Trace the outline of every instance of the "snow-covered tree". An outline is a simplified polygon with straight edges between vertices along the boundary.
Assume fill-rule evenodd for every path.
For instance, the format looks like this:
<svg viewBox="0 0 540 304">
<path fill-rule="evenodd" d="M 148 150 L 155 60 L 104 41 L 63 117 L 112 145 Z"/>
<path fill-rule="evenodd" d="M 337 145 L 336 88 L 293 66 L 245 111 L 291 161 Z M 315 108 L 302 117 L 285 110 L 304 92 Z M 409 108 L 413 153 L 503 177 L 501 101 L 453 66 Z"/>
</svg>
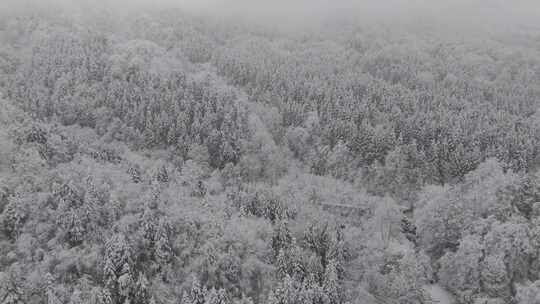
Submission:
<svg viewBox="0 0 540 304">
<path fill-rule="evenodd" d="M 439 279 L 442 284 L 457 296 L 458 301 L 465 303 L 472 300 L 476 294 L 480 292 L 481 288 L 481 262 L 483 258 L 483 252 L 484 248 L 481 243 L 478 237 L 470 236 L 466 236 L 460 241 L 460 245 L 455 253 L 451 252 L 446 253 L 439 261 L 441 267 L 439 271 Z"/>
</svg>

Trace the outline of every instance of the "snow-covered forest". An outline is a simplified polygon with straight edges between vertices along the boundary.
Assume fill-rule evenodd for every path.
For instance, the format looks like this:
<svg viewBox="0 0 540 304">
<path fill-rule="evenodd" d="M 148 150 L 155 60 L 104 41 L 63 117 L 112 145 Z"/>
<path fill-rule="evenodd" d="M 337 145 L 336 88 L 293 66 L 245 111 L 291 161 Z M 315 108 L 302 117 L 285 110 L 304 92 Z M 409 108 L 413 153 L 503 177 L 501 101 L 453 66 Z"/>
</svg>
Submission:
<svg viewBox="0 0 540 304">
<path fill-rule="evenodd" d="M 255 8 L 219 13 L 161 3 L 101 5 L 91 1 L 21 1 L 22 5 L 7 1 L 0 5 L 0 304 L 452 304 L 540 304 L 540 26 L 526 22 L 539 10 L 506 10 L 500 15 L 457 17 L 430 14 L 420 9 L 407 13 L 386 10 L 391 17 L 381 18 L 341 10 L 323 18 L 324 5 L 316 10 L 320 16 L 291 21 L 302 8 L 281 15 L 277 8 L 259 19 Z M 371 6 L 371 11 L 382 15 L 387 8 Z M 496 0 L 474 0 L 480 6 Z"/>
</svg>

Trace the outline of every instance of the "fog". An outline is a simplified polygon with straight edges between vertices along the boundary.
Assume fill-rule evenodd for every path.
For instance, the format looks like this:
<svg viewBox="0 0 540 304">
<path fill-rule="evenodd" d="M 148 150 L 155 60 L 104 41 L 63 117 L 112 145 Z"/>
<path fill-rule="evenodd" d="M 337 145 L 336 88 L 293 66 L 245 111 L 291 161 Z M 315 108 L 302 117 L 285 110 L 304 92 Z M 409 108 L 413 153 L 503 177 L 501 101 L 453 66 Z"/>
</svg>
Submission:
<svg viewBox="0 0 540 304">
<path fill-rule="evenodd" d="M 468 30 L 472 29 L 487 30 L 510 30 L 517 27 L 540 27 L 540 1 L 536 0 L 375 0 L 206 0 L 39 0 L 3 0 L 0 4 L 0 10 L 8 14 L 14 10 L 33 10 L 38 9 L 61 10 L 68 14 L 77 10 L 82 13 L 94 10 L 105 10 L 118 13 L 139 10 L 178 8 L 195 14 L 246 20 L 273 26 L 288 26 L 292 28 L 306 26 L 318 25 L 325 21 L 353 19 L 359 22 L 374 24 L 380 22 L 391 25 L 413 24 L 429 27 L 433 26 L 452 29 Z"/>
<path fill-rule="evenodd" d="M 507 29 L 514 26 L 531 25 L 540 25 L 540 1 L 535 0 L 386 0 L 236 0 L 138 0 L 129 2 L 143 7 L 149 4 L 153 6 L 175 6 L 198 13 L 240 18 L 272 24 L 287 24 L 295 26 L 306 24 L 317 24 L 321 21 L 332 20 L 338 20 L 342 18 L 355 18 L 367 23 L 380 22 L 394 22 L 399 23 L 424 22 L 450 27 L 468 27 L 498 29 Z M 121 0 L 116 0 L 121 5 L 125 2 Z"/>
</svg>

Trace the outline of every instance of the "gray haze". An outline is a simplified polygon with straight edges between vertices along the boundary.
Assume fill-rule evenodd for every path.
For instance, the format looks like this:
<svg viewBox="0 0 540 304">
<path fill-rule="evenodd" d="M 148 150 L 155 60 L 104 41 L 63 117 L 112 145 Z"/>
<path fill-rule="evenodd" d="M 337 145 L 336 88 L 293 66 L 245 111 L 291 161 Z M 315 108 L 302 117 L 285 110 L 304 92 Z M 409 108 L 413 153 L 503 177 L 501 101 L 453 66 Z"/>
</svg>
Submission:
<svg viewBox="0 0 540 304">
<path fill-rule="evenodd" d="M 195 13 L 261 22 L 270 25 L 301 27 L 305 25 L 316 25 L 323 21 L 352 18 L 365 23 L 408 24 L 431 26 L 454 29 L 509 30 L 516 27 L 540 27 L 540 1 L 534 0 L 362 0 L 275 0 L 271 1 L 261 0 L 107 0 L 26 0 L 22 1 L 5 0 L 0 3 L 0 8 L 5 14 L 15 9 L 51 8 L 53 4 L 69 11 L 73 9 L 103 9 L 117 11 L 125 11 L 129 9 L 168 8 L 174 7 Z"/>
</svg>

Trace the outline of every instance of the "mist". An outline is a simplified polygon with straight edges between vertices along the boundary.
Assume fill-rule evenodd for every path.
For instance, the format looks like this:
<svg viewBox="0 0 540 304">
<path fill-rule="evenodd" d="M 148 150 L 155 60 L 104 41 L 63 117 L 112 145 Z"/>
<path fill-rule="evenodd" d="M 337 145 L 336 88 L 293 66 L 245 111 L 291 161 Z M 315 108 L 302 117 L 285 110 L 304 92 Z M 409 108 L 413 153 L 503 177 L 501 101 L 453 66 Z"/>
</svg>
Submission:
<svg viewBox="0 0 540 304">
<path fill-rule="evenodd" d="M 319 26 L 328 22 L 350 20 L 360 24 L 375 24 L 383 23 L 391 27 L 407 25 L 465 31 L 475 30 L 486 31 L 508 31 L 524 27 L 540 27 L 540 1 L 530 0 L 516 0 L 512 1 L 496 0 L 336 0 L 276 0 L 272 1 L 256 0 L 100 0 L 26 0 L 22 1 L 8 0 L 0 2 L 0 11 L 9 14 L 14 11 L 37 10 L 41 9 L 56 10 L 69 14 L 77 11 L 83 15 L 89 12 L 104 10 L 110 13 L 127 14 L 151 10 L 179 9 L 193 14 L 213 17 L 254 22 L 273 27 L 286 27 L 290 29 Z"/>
<path fill-rule="evenodd" d="M 528 0 L 505 1 L 501 0 L 365 0 L 276 0 L 272 1 L 256 0 L 170 0 L 153 1 L 138 0 L 136 5 L 171 6 L 202 14 L 240 18 L 272 25 L 278 24 L 295 26 L 312 25 L 318 25 L 322 22 L 347 18 L 368 24 L 382 22 L 398 25 L 405 23 L 409 24 L 421 22 L 448 28 L 463 28 L 494 29 L 505 30 L 511 27 L 522 26 L 540 26 L 540 1 Z"/>
</svg>

